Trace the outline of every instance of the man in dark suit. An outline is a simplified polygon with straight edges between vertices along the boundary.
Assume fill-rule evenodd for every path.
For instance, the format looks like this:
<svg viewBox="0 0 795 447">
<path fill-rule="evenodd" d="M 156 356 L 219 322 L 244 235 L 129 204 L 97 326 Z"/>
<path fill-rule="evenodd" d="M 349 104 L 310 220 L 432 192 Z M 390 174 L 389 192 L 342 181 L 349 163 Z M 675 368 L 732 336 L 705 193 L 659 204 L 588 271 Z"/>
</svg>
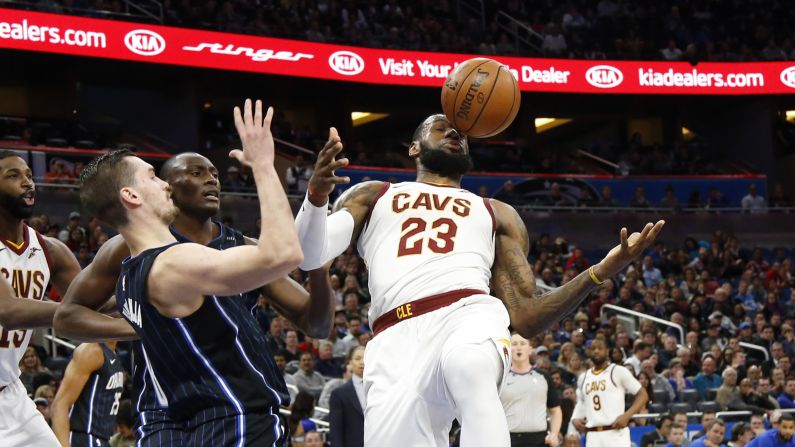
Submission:
<svg viewBox="0 0 795 447">
<path fill-rule="evenodd" d="M 666 441 L 671 429 L 673 422 L 672 416 L 665 415 L 658 420 L 654 431 L 648 433 L 642 436 L 640 445 L 643 447 L 653 447 L 658 443 L 662 443 Z"/>
<path fill-rule="evenodd" d="M 350 380 L 333 391 L 330 398 L 330 412 L 329 416 L 330 426 L 330 447 L 362 447 L 364 442 L 364 410 L 365 406 L 363 382 L 364 356 L 364 346 L 356 346 L 350 351 L 349 358 L 352 372 L 352 376 Z"/>
</svg>

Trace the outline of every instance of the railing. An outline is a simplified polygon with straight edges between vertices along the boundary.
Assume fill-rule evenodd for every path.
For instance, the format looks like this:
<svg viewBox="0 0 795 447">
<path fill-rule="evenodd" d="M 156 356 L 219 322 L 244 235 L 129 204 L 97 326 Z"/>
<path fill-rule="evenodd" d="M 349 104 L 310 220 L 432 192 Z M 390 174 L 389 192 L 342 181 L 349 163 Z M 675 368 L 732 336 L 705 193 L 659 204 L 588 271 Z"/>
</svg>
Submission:
<svg viewBox="0 0 795 447">
<path fill-rule="evenodd" d="M 138 0 L 134 2 L 130 0 L 124 0 L 125 6 L 125 12 L 130 13 L 131 8 L 143 15 L 151 18 L 161 24 L 163 23 L 164 17 L 164 10 L 163 5 L 160 1 L 154 0 Z"/>
<path fill-rule="evenodd" d="M 563 212 L 597 214 L 618 213 L 674 214 L 678 213 L 691 214 L 757 214 L 743 208 L 736 207 L 718 208 L 691 207 L 675 208 L 649 207 L 628 207 L 574 206 L 561 206 L 534 204 L 529 204 L 525 205 L 515 205 L 515 208 L 520 211 L 533 212 Z M 795 207 L 767 207 L 758 214 L 791 214 L 795 213 Z"/>
<path fill-rule="evenodd" d="M 652 321 L 659 324 L 674 328 L 680 333 L 680 344 L 684 344 L 685 340 L 685 332 L 681 325 L 659 318 L 611 304 L 605 304 L 601 306 L 600 316 L 603 320 L 607 311 L 612 310 L 616 312 L 633 316 L 638 318 Z"/>
<path fill-rule="evenodd" d="M 43 334 L 44 338 L 50 341 L 50 355 L 54 355 L 57 344 L 58 345 L 65 347 L 71 351 L 73 351 L 76 347 L 76 345 L 54 335 L 54 330 L 51 328 L 47 328 Z"/>
<path fill-rule="evenodd" d="M 739 342 L 739 344 L 742 348 L 754 350 L 762 352 L 766 361 L 770 360 L 769 359 L 769 354 L 767 350 L 760 346 L 753 344 L 745 342 Z"/>
<path fill-rule="evenodd" d="M 514 18 L 503 11 L 499 11 L 495 18 L 497 24 L 502 30 L 507 32 L 513 36 L 517 51 L 519 50 L 520 44 L 525 44 L 537 52 L 541 52 L 544 39 L 544 36 L 537 32 L 520 21 Z"/>
<path fill-rule="evenodd" d="M 604 165 L 608 166 L 615 174 L 619 169 L 619 165 L 615 163 L 603 158 L 582 149 L 578 149 L 578 154 L 584 156 Z"/>
<path fill-rule="evenodd" d="M 318 427 L 318 432 L 325 432 L 329 431 L 330 426 L 329 422 L 323 421 L 318 419 L 310 418 L 311 421 L 315 423 Z M 291 415 L 291 411 L 287 409 L 281 408 L 280 410 L 280 414 L 287 416 Z"/>
</svg>

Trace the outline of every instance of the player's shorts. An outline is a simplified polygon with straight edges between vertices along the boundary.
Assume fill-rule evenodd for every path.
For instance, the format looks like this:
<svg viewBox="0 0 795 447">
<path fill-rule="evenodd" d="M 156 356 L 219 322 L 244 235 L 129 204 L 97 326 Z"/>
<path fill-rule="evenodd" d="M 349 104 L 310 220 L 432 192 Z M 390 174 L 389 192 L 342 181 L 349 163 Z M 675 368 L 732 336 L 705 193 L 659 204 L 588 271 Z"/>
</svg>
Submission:
<svg viewBox="0 0 795 447">
<path fill-rule="evenodd" d="M 21 381 L 17 379 L 0 392 L 0 443 L 5 447 L 27 447 L 31 446 L 42 447 L 61 447 L 59 442 L 32 400 L 28 397 L 27 392 Z"/>
<path fill-rule="evenodd" d="M 600 432 L 590 432 L 586 434 L 586 447 L 608 447 L 629 446 L 631 445 L 629 428 L 625 428 L 620 430 L 612 430 Z"/>
<path fill-rule="evenodd" d="M 70 439 L 70 447 L 108 447 L 109 445 L 108 440 L 103 438 L 98 437 L 87 433 L 71 431 L 69 439 Z"/>
<path fill-rule="evenodd" d="M 162 446 L 175 447 L 180 447 L 185 446 L 185 431 L 183 425 L 170 419 L 164 411 L 156 411 L 144 410 L 139 415 L 139 423 L 141 424 L 136 430 L 136 436 L 137 438 L 136 447 L 158 447 Z"/>
<path fill-rule="evenodd" d="M 216 447 L 264 446 L 287 446 L 287 437 L 286 430 L 281 425 L 281 420 L 277 415 L 262 413 L 254 413 L 243 415 L 224 417 L 208 421 L 191 428 L 187 428 L 185 434 L 185 445 L 189 446 Z"/>
<path fill-rule="evenodd" d="M 506 375 L 510 367 L 509 316 L 501 300 L 484 294 L 477 294 L 462 299 L 448 306 L 397 323 L 375 336 L 366 346 L 364 380 L 366 400 L 364 445 L 373 447 L 436 446 L 449 446 L 449 430 L 457 414 L 454 402 L 446 387 L 442 371 L 447 355 L 458 346 L 492 340 L 496 351 L 503 360 L 503 370 Z"/>
</svg>

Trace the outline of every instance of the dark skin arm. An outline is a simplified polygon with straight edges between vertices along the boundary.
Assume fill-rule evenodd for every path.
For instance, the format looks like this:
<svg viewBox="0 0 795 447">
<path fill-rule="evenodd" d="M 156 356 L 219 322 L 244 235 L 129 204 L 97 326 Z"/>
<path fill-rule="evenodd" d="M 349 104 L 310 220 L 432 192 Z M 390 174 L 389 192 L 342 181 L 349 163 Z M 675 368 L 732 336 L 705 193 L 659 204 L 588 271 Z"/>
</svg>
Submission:
<svg viewBox="0 0 795 447">
<path fill-rule="evenodd" d="M 648 394 L 646 390 L 641 387 L 638 393 L 635 394 L 632 406 L 616 419 L 612 425 L 615 429 L 621 429 L 627 426 L 632 416 L 641 412 L 645 406 L 648 400 Z"/>
<path fill-rule="evenodd" d="M 0 325 L 9 330 L 42 328 L 51 327 L 53 323 L 53 317 L 59 305 L 53 302 L 38 301 L 30 299 L 17 299 L 15 293 L 6 280 L 0 284 Z M 80 270 L 79 264 L 67 246 L 57 239 L 44 236 L 44 242 L 48 251 L 52 265 L 51 282 L 58 292 L 63 295 L 66 291 L 70 283 Z"/>
<path fill-rule="evenodd" d="M 53 323 L 55 328 L 60 334 L 79 341 L 90 342 L 109 340 L 133 340 L 138 338 L 134 330 L 125 320 L 108 316 L 96 311 L 102 307 L 114 293 L 116 284 L 121 268 L 121 263 L 129 254 L 129 249 L 121 236 L 116 236 L 103 244 L 92 262 L 73 279 L 55 316 Z"/>
<path fill-rule="evenodd" d="M 529 238 L 526 227 L 517 212 L 511 207 L 492 198 L 491 202 L 497 223 L 495 261 L 492 270 L 492 281 L 496 296 L 502 300 L 507 307 L 513 328 L 526 338 L 534 336 L 575 309 L 597 285 L 590 277 L 587 271 L 581 273 L 563 286 L 542 294 L 537 291 L 532 267 L 527 260 L 529 249 Z M 618 273 L 652 244 L 662 228 L 664 221 L 660 221 L 655 224 L 647 224 L 642 232 L 628 236 L 625 228 L 621 230 L 621 244 L 611 250 L 605 258 L 594 266 L 594 274 L 603 281 Z"/>
<path fill-rule="evenodd" d="M 282 277 L 262 287 L 262 293 L 270 298 L 270 304 L 282 315 L 295 324 L 298 328 L 309 336 L 315 338 L 325 338 L 330 332 L 333 320 L 334 308 L 334 298 L 328 276 L 329 263 L 321 268 L 309 271 L 310 288 L 311 292 L 307 292 L 302 286 L 288 277 Z M 249 245 L 256 245 L 256 240 L 246 237 L 245 242 Z"/>
</svg>

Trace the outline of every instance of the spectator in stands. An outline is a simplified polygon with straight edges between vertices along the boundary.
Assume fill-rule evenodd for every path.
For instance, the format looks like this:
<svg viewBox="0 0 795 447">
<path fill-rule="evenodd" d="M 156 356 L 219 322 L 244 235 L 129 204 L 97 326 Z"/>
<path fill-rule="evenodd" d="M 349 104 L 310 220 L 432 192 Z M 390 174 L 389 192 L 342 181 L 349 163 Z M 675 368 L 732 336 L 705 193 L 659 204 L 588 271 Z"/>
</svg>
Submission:
<svg viewBox="0 0 795 447">
<path fill-rule="evenodd" d="M 670 39 L 666 47 L 661 50 L 661 54 L 663 58 L 668 61 L 678 61 L 682 58 L 683 52 L 678 48 L 675 40 Z"/>
<path fill-rule="evenodd" d="M 307 162 L 303 155 L 299 154 L 295 158 L 293 165 L 287 169 L 285 176 L 288 192 L 289 193 L 302 195 L 306 193 L 308 182 L 314 170 L 312 166 Z"/>
<path fill-rule="evenodd" d="M 364 418 L 365 398 L 363 381 L 364 357 L 364 347 L 356 347 L 351 350 L 350 361 L 352 374 L 351 380 L 332 391 L 329 403 L 330 435 L 329 439 L 331 446 L 362 446 L 364 441 Z"/>
<path fill-rule="evenodd" d="M 745 422 L 740 422 L 736 423 L 732 428 L 731 433 L 731 442 L 729 443 L 729 447 L 746 447 L 750 441 L 754 438 L 755 434 L 750 425 Z"/>
<path fill-rule="evenodd" d="M 575 247 L 572 252 L 571 257 L 570 255 L 565 264 L 565 271 L 573 268 L 580 272 L 587 270 L 590 266 L 589 260 L 585 257 L 582 249 Z"/>
<path fill-rule="evenodd" d="M 28 346 L 25 351 L 22 358 L 19 363 L 19 368 L 21 372 L 20 379 L 27 390 L 28 394 L 32 394 L 36 391 L 36 387 L 34 387 L 34 378 L 40 374 L 53 374 L 47 367 L 43 366 L 42 362 L 36 350 L 33 346 Z"/>
<path fill-rule="evenodd" d="M 63 159 L 57 158 L 51 162 L 49 171 L 45 175 L 45 183 L 58 184 L 70 184 L 75 182 L 75 177 L 71 170 L 67 167 L 66 163 Z M 65 191 L 68 189 L 60 189 Z"/>
<path fill-rule="evenodd" d="M 678 199 L 674 193 L 672 185 L 667 185 L 665 191 L 665 192 L 660 204 L 660 207 L 664 208 L 677 209 L 679 208 L 679 204 Z"/>
<path fill-rule="evenodd" d="M 741 205 L 744 210 L 753 213 L 758 213 L 763 212 L 766 208 L 766 201 L 763 196 L 758 195 L 756 183 L 749 186 L 749 193 L 741 199 Z"/>
<path fill-rule="evenodd" d="M 133 447 L 136 441 L 136 437 L 134 429 L 136 424 L 135 417 L 133 414 L 131 402 L 129 399 L 124 399 L 119 402 L 116 420 L 116 433 L 109 439 L 108 444 L 111 447 Z"/>
<path fill-rule="evenodd" d="M 787 413 L 788 414 L 782 414 L 779 420 L 778 427 L 764 432 L 748 444 L 748 447 L 788 447 L 792 445 L 793 435 L 795 432 L 795 419 L 791 414 Z"/>
<path fill-rule="evenodd" d="M 223 191 L 228 192 L 245 192 L 247 188 L 245 184 L 240 175 L 240 169 L 236 166 L 232 165 L 227 168 L 226 175 L 221 183 L 221 187 Z"/>
<path fill-rule="evenodd" d="M 662 349 L 657 350 L 658 362 L 658 370 L 669 368 L 669 364 L 672 359 L 676 357 L 677 353 L 677 338 L 673 335 L 663 333 L 660 337 L 662 341 Z M 681 359 L 679 359 L 680 365 L 681 367 Z M 673 322 L 673 317 L 671 319 Z"/>
<path fill-rule="evenodd" d="M 725 438 L 725 423 L 719 419 L 715 419 L 705 424 L 705 435 L 694 440 L 689 447 L 710 447 L 725 446 L 724 442 Z"/>
<path fill-rule="evenodd" d="M 269 332 L 265 334 L 266 341 L 271 353 L 281 352 L 285 347 L 283 336 L 284 324 L 281 318 L 272 318 L 270 325 Z"/>
<path fill-rule="evenodd" d="M 645 256 L 643 262 L 642 272 L 643 280 L 647 288 L 651 288 L 662 282 L 663 279 L 661 271 L 656 267 L 655 268 L 654 262 L 651 256 Z"/>
<path fill-rule="evenodd" d="M 630 367 L 630 371 L 637 376 L 641 371 L 641 363 L 652 355 L 652 348 L 642 341 L 638 339 L 634 344 L 634 351 L 632 356 L 625 361 L 624 365 Z"/>
<path fill-rule="evenodd" d="M 645 188 L 642 186 L 637 186 L 635 189 L 634 195 L 629 204 L 630 207 L 637 208 L 647 208 L 651 206 L 650 202 L 648 200 L 645 196 Z"/>
<path fill-rule="evenodd" d="M 707 399 L 707 389 L 717 389 L 722 383 L 722 377 L 715 373 L 716 367 L 716 361 L 712 354 L 706 354 L 702 359 L 701 372 L 697 375 L 693 381 L 694 386 L 703 401 Z"/>
<path fill-rule="evenodd" d="M 311 431 L 306 433 L 305 434 L 304 447 L 323 447 L 324 445 L 322 435 L 317 431 Z"/>
<path fill-rule="evenodd" d="M 776 402 L 769 399 L 766 394 L 761 393 L 755 389 L 754 385 L 751 379 L 745 378 L 740 381 L 740 391 L 743 402 L 749 411 L 762 412 L 779 408 Z M 754 407 L 753 409 L 749 407 Z"/>
<path fill-rule="evenodd" d="M 292 376 L 299 390 L 309 394 L 315 398 L 319 397 L 325 384 L 325 379 L 318 373 L 314 369 L 314 360 L 313 355 L 309 352 L 303 352 L 300 357 L 300 363 L 299 370 Z"/>
<path fill-rule="evenodd" d="M 795 378 L 787 378 L 785 383 L 785 387 L 783 392 L 778 396 L 777 400 L 781 409 L 790 409 L 795 408 Z"/>
<path fill-rule="evenodd" d="M 685 435 L 686 425 L 676 423 L 672 424 L 668 435 L 666 439 L 668 443 L 664 447 L 684 447 L 686 442 Z"/>
<path fill-rule="evenodd" d="M 726 198 L 718 188 L 711 188 L 708 195 L 705 207 L 709 209 L 716 209 L 725 208 L 729 206 L 729 202 Z"/>
<path fill-rule="evenodd" d="M 297 332 L 294 330 L 289 330 L 285 332 L 284 341 L 284 347 L 281 351 L 287 362 L 299 361 L 301 353 L 298 348 L 299 342 Z"/>
<path fill-rule="evenodd" d="M 766 430 L 765 424 L 763 416 L 758 414 L 753 414 L 755 415 L 751 415 L 749 425 L 753 431 L 755 436 L 759 436 L 765 432 Z"/>
<path fill-rule="evenodd" d="M 305 442 L 305 435 L 310 432 L 317 431 L 317 425 L 310 419 L 314 411 L 314 396 L 305 392 L 299 392 L 292 404 L 290 408 L 291 413 L 288 417 L 288 427 L 290 427 L 290 437 L 291 445 L 297 447 L 303 447 Z"/>
<path fill-rule="evenodd" d="M 655 429 L 643 435 L 640 442 L 640 447 L 654 447 L 659 443 L 666 441 L 670 435 L 672 429 L 673 421 L 670 415 L 663 415 L 662 417 L 658 418 L 655 424 Z"/>
<path fill-rule="evenodd" d="M 554 57 L 563 55 L 567 48 L 567 43 L 565 38 L 559 27 L 555 23 L 551 23 L 546 27 L 544 40 L 542 44 L 542 50 L 546 56 Z"/>
<path fill-rule="evenodd" d="M 82 237 L 85 238 L 86 232 L 85 228 L 80 225 L 81 216 L 79 212 L 73 210 L 69 215 L 67 224 L 60 231 L 58 234 L 58 239 L 65 243 L 69 243 L 73 231 L 78 230 L 82 233 Z M 81 240 L 78 242 L 82 242 L 82 238 Z"/>
<path fill-rule="evenodd" d="M 656 391 L 664 393 L 666 397 L 665 401 L 660 402 L 654 401 L 657 403 L 664 403 L 666 404 L 673 403 L 676 397 L 675 392 L 672 386 L 666 378 L 656 373 L 654 363 L 650 360 L 646 359 L 641 364 L 641 371 L 645 373 L 650 379 L 653 391 Z M 649 396 L 654 396 L 657 395 L 653 392 Z"/>
<path fill-rule="evenodd" d="M 616 201 L 612 196 L 612 190 L 608 185 L 604 185 L 601 190 L 601 197 L 599 200 L 598 206 L 607 207 L 616 207 L 619 205 Z"/>
<path fill-rule="evenodd" d="M 694 389 L 694 386 L 691 380 L 685 376 L 685 372 L 680 358 L 676 357 L 668 364 L 669 372 L 669 382 L 675 393 L 675 400 L 680 400 L 681 392 L 686 389 Z"/>
<path fill-rule="evenodd" d="M 34 398 L 33 400 L 37 410 L 41 413 L 48 425 L 51 425 L 50 405 L 50 401 L 44 397 Z"/>
<path fill-rule="evenodd" d="M 318 346 L 318 358 L 315 365 L 315 370 L 325 377 L 341 378 L 343 374 L 343 369 L 339 362 L 333 357 L 333 344 L 327 340 L 320 340 Z"/>
</svg>

